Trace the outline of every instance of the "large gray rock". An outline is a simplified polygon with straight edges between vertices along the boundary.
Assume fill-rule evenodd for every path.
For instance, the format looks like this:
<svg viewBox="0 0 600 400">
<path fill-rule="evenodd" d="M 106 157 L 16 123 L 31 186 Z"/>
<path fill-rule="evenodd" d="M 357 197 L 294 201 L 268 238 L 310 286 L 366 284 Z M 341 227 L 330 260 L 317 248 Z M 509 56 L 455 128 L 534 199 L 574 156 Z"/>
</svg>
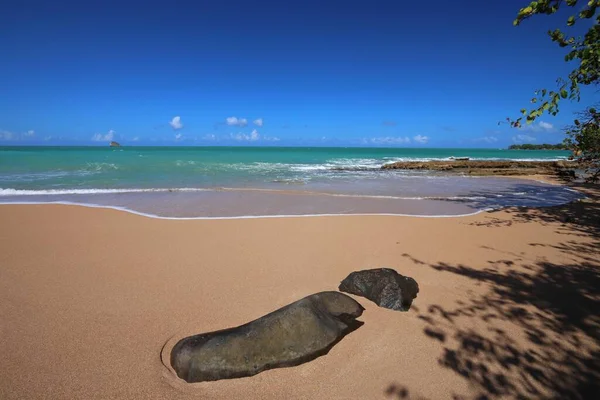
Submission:
<svg viewBox="0 0 600 400">
<path fill-rule="evenodd" d="M 398 274 L 395 270 L 386 268 L 375 269 L 353 272 L 340 283 L 339 290 L 345 292 L 365 297 L 382 307 L 400 311 L 408 311 L 419 290 L 417 282 L 412 278 Z"/>
<path fill-rule="evenodd" d="M 179 377 L 190 383 L 251 376 L 268 369 L 298 365 L 324 355 L 347 334 L 359 327 L 363 323 L 355 319 L 362 314 L 364 308 L 352 298 L 339 292 L 321 292 L 301 299 L 249 323 L 237 327 L 214 332 L 200 334 L 182 339 L 174 347 L 171 352 L 171 364 Z"/>
</svg>

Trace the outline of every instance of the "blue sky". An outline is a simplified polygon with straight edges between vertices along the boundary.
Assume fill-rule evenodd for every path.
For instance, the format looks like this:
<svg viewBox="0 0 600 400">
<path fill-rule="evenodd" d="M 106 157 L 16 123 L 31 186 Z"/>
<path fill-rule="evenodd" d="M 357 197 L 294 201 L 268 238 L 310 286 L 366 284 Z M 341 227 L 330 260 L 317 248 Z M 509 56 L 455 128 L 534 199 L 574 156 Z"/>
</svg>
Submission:
<svg viewBox="0 0 600 400">
<path fill-rule="evenodd" d="M 0 102 L 0 144 L 52 144 L 105 145 L 111 139 L 127 144 L 162 145 L 329 145 L 464 147 L 504 147 L 515 142 L 557 143 L 562 140 L 561 128 L 572 120 L 574 111 L 599 98 L 592 90 L 583 92 L 582 104 L 564 102 L 557 117 L 545 116 L 533 125 L 517 130 L 497 123 L 509 116 L 517 117 L 538 88 L 555 86 L 555 78 L 566 75 L 572 67 L 563 61 L 564 51 L 550 41 L 545 32 L 564 25 L 565 15 L 538 17 L 516 27 L 511 26 L 517 11 L 529 1 L 438 0 L 426 1 L 291 0 L 283 2 L 247 1 L 40 1 L 18 0 L 0 4 L 0 75 L 2 79 Z"/>
</svg>

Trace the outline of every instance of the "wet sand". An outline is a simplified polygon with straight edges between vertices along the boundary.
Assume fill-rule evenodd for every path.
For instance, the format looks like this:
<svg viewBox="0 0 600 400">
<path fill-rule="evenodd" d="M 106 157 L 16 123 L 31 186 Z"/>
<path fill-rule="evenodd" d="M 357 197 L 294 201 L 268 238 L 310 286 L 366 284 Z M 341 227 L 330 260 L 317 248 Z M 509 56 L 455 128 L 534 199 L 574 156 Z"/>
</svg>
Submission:
<svg viewBox="0 0 600 400">
<path fill-rule="evenodd" d="M 169 218 L 227 218 L 275 216 L 322 215 L 375 215 L 457 216 L 474 214 L 480 211 L 513 206 L 526 206 L 533 207 L 559 205 L 580 198 L 580 194 L 558 185 L 549 185 L 533 176 L 528 180 L 491 177 L 467 177 L 436 175 L 405 176 L 385 173 L 387 176 L 360 182 L 347 181 L 334 184 L 312 184 L 294 188 L 276 185 L 271 188 L 207 188 L 159 189 L 127 189 L 89 190 L 85 189 L 52 194 L 17 194 L 0 196 L 0 203 L 30 204 L 53 203 L 91 205 L 128 210 L 142 215 Z"/>
<path fill-rule="evenodd" d="M 544 209 L 516 209 L 456 218 L 427 218 L 376 216 L 352 216 L 229 220 L 159 220 L 115 210 L 62 205 L 0 205 L 0 399 L 230 399 L 237 398 L 322 399 L 477 398 L 481 395 L 512 398 L 568 397 L 598 389 L 600 261 L 597 221 L 598 202 L 591 200 L 564 207 Z M 338 283 L 353 270 L 387 266 L 416 279 L 421 289 L 410 311 L 402 313 L 380 308 L 363 298 L 355 297 L 366 309 L 360 320 L 365 324 L 342 340 L 326 355 L 301 366 L 270 370 L 249 378 L 192 384 L 179 380 L 160 358 L 180 337 L 240 325 L 314 292 L 337 289 Z"/>
</svg>

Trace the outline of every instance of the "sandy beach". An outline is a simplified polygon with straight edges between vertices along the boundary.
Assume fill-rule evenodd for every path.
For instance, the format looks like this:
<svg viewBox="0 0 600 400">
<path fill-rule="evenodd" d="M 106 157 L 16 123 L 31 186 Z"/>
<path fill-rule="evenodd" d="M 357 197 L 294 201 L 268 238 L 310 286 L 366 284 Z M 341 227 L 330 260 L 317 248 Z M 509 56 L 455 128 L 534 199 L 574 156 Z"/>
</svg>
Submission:
<svg viewBox="0 0 600 400">
<path fill-rule="evenodd" d="M 183 221 L 154 219 L 115 210 L 63 205 L 0 205 L 0 399 L 195 399 L 272 398 L 276 399 L 523 398 L 585 398 L 598 391 L 600 340 L 600 251 L 597 196 L 592 191 L 590 200 L 566 206 L 543 209 L 511 209 L 466 217 L 436 218 L 359 216 Z M 416 279 L 421 289 L 409 312 L 402 313 L 380 308 L 364 298 L 354 296 L 366 309 L 360 319 L 365 324 L 338 343 L 328 354 L 296 367 L 269 370 L 249 378 L 190 384 L 178 379 L 162 357 L 178 339 L 191 334 L 237 326 L 315 292 L 335 289 L 351 271 L 385 266 Z"/>
</svg>

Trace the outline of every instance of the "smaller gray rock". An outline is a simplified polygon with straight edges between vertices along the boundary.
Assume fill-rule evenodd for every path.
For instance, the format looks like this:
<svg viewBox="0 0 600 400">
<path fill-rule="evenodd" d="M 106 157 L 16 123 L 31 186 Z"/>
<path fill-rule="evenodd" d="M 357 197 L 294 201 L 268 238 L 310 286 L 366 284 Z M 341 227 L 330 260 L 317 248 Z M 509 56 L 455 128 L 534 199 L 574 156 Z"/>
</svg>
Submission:
<svg viewBox="0 0 600 400">
<path fill-rule="evenodd" d="M 419 290 L 417 282 L 412 278 L 403 276 L 392 269 L 386 268 L 375 269 L 353 272 L 341 282 L 338 290 L 364 297 L 374 302 L 381 307 L 401 311 L 408 311 Z"/>
</svg>

